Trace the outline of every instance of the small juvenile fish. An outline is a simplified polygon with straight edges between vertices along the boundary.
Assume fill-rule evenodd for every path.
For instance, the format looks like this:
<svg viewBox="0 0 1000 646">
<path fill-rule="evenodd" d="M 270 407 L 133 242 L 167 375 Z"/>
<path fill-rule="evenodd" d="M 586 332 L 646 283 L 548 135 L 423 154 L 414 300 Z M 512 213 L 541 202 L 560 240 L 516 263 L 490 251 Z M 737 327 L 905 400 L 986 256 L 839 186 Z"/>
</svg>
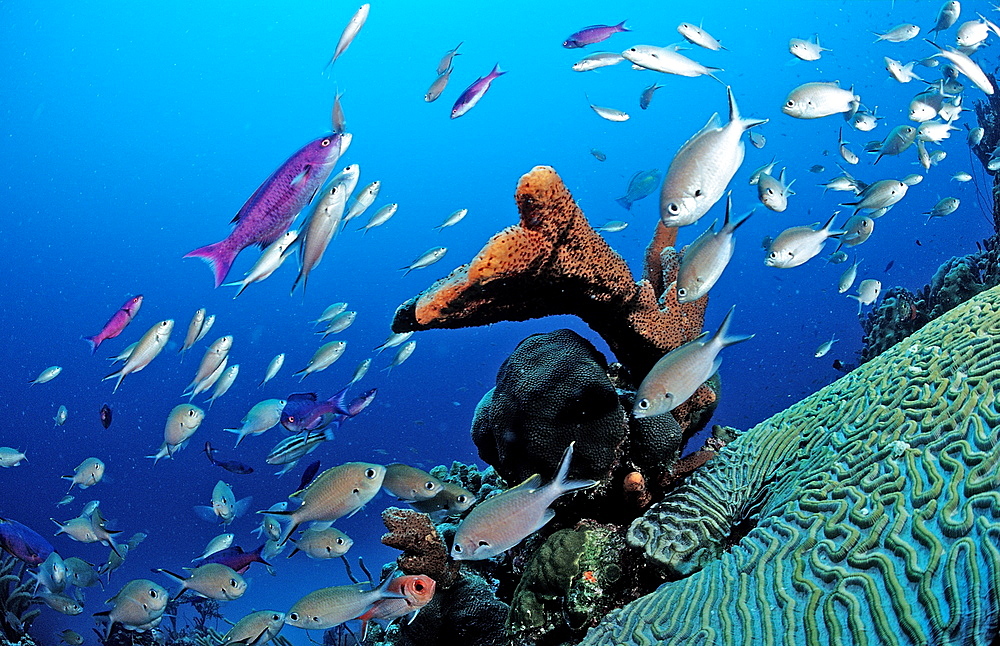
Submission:
<svg viewBox="0 0 1000 646">
<path fill-rule="evenodd" d="M 67 420 L 68 416 L 68 408 L 64 405 L 60 405 L 53 419 L 56 426 L 60 426 L 64 425 Z"/>
<path fill-rule="evenodd" d="M 450 79 L 452 68 L 448 68 L 437 76 L 425 93 L 424 100 L 429 103 L 437 100 L 445 90 Z"/>
<path fill-rule="evenodd" d="M 950 132 L 957 129 L 949 123 L 945 123 L 934 120 L 921 123 L 917 130 L 917 138 L 923 141 L 929 141 L 935 143 L 939 143 L 945 139 L 950 138 Z"/>
<path fill-rule="evenodd" d="M 417 258 L 408 266 L 401 268 L 401 270 L 405 270 L 404 277 L 413 270 L 427 267 L 441 260 L 447 252 L 447 247 L 434 247 L 425 252 Z"/>
<path fill-rule="evenodd" d="M 872 304 L 879 296 L 881 289 L 881 282 L 875 279 L 866 279 L 861 282 L 859 286 L 857 295 L 849 294 L 847 296 L 856 300 L 859 302 L 859 316 L 862 311 L 863 306 Z"/>
<path fill-rule="evenodd" d="M 304 292 L 307 287 L 310 272 L 319 265 L 329 245 L 343 220 L 347 194 L 343 184 L 334 182 L 324 192 L 302 227 L 303 232 L 298 241 L 298 262 L 299 270 L 291 288 L 292 294 L 301 280 Z"/>
<path fill-rule="evenodd" d="M 653 101 L 653 95 L 656 91 L 665 86 L 661 85 L 658 83 L 654 83 L 643 90 L 639 97 L 639 107 L 644 110 L 648 108 L 650 103 Z"/>
<path fill-rule="evenodd" d="M 886 56 L 884 59 L 885 67 L 892 78 L 901 83 L 907 83 L 914 79 L 919 80 L 923 80 L 913 72 L 913 68 L 916 63 L 912 62 L 905 65 L 898 61 Z"/>
<path fill-rule="evenodd" d="M 70 504 L 76 497 L 71 495 L 65 495 L 56 505 L 57 507 L 64 506 Z M 4 466 L 1 463 L 0 466 Z"/>
<path fill-rule="evenodd" d="M 317 349 L 305 368 L 292 374 L 295 376 L 301 375 L 300 381 L 310 374 L 324 370 L 340 358 L 346 349 L 347 342 L 343 341 L 335 341 L 323 345 Z"/>
<path fill-rule="evenodd" d="M 409 332 L 395 333 L 391 334 L 384 343 L 372 349 L 379 354 L 384 350 L 388 348 L 395 347 L 404 343 L 413 335 L 413 331 L 407 331 Z"/>
<path fill-rule="evenodd" d="M 842 131 L 842 127 L 839 130 L 839 152 L 843 160 L 848 163 L 854 165 L 859 164 L 859 159 L 857 155 L 846 146 L 847 142 L 843 140 Z"/>
<path fill-rule="evenodd" d="M 859 245 L 867 241 L 873 232 L 875 222 L 873 218 L 858 214 L 853 216 L 845 223 L 844 228 L 845 232 L 840 239 L 840 246 L 847 246 L 851 247 Z"/>
<path fill-rule="evenodd" d="M 960 171 L 954 174 L 951 179 L 962 183 L 970 181 L 974 178 L 968 172 Z"/>
<path fill-rule="evenodd" d="M 815 61 L 820 59 L 822 52 L 831 50 L 820 46 L 818 34 L 814 35 L 814 42 L 805 39 L 793 38 L 789 40 L 789 50 L 791 54 L 804 61 Z"/>
<path fill-rule="evenodd" d="M 831 339 L 821 344 L 816 350 L 813 357 L 819 358 L 825 356 L 831 349 L 833 344 L 838 341 L 834 335 Z"/>
<path fill-rule="evenodd" d="M 101 408 L 99 414 L 100 420 L 104 429 L 108 429 L 112 422 L 113 416 L 113 412 L 111 408 L 108 404 L 104 403 Z"/>
<path fill-rule="evenodd" d="M 62 366 L 52 366 L 45 369 L 33 380 L 29 380 L 29 385 L 41 384 L 46 383 L 56 378 L 62 371 Z"/>
<path fill-rule="evenodd" d="M 927 224 L 933 217 L 943 217 L 953 213 L 960 207 L 960 201 L 958 198 L 950 197 L 942 198 L 930 211 L 923 213 L 928 216 Z"/>
<path fill-rule="evenodd" d="M 349 196 L 354 192 L 360 177 L 360 168 L 358 164 L 352 164 L 347 166 L 335 175 L 330 181 L 328 185 L 331 189 L 336 185 L 342 186 L 345 197 Z"/>
<path fill-rule="evenodd" d="M 967 138 L 967 142 L 971 148 L 977 146 L 981 143 L 984 136 L 985 132 L 982 127 L 977 127 L 971 129 L 968 134 Z"/>
<path fill-rule="evenodd" d="M 606 161 L 607 157 L 605 153 L 593 147 L 590 151 L 591 155 L 596 159 L 601 162 Z"/>
<path fill-rule="evenodd" d="M 612 233 L 619 232 L 627 228 L 628 224 L 627 222 L 619 220 L 611 220 L 593 230 L 597 232 L 607 232 Z"/>
<path fill-rule="evenodd" d="M 788 197 L 795 194 L 790 188 L 795 180 L 786 183 L 785 178 L 785 169 L 783 168 L 778 179 L 776 179 L 767 173 L 763 173 L 759 176 L 757 185 L 758 193 L 758 197 L 761 203 L 769 209 L 776 212 L 782 212 L 786 210 L 788 201 Z"/>
<path fill-rule="evenodd" d="M 258 387 L 262 387 L 269 381 L 275 377 L 282 367 L 285 359 L 285 353 L 280 353 L 273 358 L 267 367 L 265 375 Z"/>
<path fill-rule="evenodd" d="M 766 140 L 765 136 L 754 130 L 749 130 L 749 138 L 752 145 L 757 149 L 762 149 L 766 144 Z"/>
<path fill-rule="evenodd" d="M 857 130 L 863 132 L 868 132 L 874 129 L 878 124 L 878 120 L 882 118 L 877 116 L 876 117 L 877 105 L 875 111 L 869 112 L 865 110 L 858 110 L 854 115 L 851 121 L 851 125 Z"/>
<path fill-rule="evenodd" d="M 842 203 L 841 206 L 855 206 L 855 213 L 863 210 L 873 211 L 894 205 L 904 197 L 909 187 L 908 185 L 899 180 L 886 179 L 874 182 L 860 193 L 856 202 Z"/>
<path fill-rule="evenodd" d="M 331 319 L 326 329 L 321 333 L 324 340 L 328 335 L 338 333 L 343 331 L 350 327 L 355 322 L 357 315 L 357 311 L 349 310 L 340 313 Z"/>
<path fill-rule="evenodd" d="M 625 195 L 615 200 L 616 203 L 627 210 L 631 210 L 632 204 L 636 201 L 643 199 L 653 193 L 660 184 L 661 174 L 658 168 L 646 171 L 637 171 L 631 178 L 628 183 Z"/>
<path fill-rule="evenodd" d="M 239 445 L 246 436 L 253 435 L 259 435 L 276 426 L 280 421 L 281 413 L 287 401 L 282 399 L 267 399 L 253 406 L 241 421 L 242 427 L 237 429 L 229 428 L 223 430 L 238 434 L 235 446 Z"/>
<path fill-rule="evenodd" d="M 463 208 L 455 211 L 448 216 L 441 224 L 434 228 L 437 230 L 441 230 L 445 228 L 453 226 L 465 218 L 469 209 Z"/>
<path fill-rule="evenodd" d="M 460 42 L 457 46 L 446 53 L 439 62 L 435 72 L 440 75 L 452 67 L 453 61 L 455 56 L 459 55 L 458 50 L 464 42 Z"/>
<path fill-rule="evenodd" d="M 215 384 L 213 392 L 210 398 L 206 401 L 210 408 L 214 401 L 228 392 L 238 375 L 240 368 L 238 363 L 228 367 Z"/>
<path fill-rule="evenodd" d="M 183 354 L 194 345 L 201 336 L 201 331 L 205 322 L 206 312 L 206 308 L 199 308 L 194 314 L 189 324 L 185 339 L 178 353 Z"/>
<path fill-rule="evenodd" d="M 917 36 L 920 32 L 920 27 L 916 25 L 912 24 L 903 23 L 881 34 L 872 31 L 878 37 L 875 42 L 884 41 L 896 43 L 908 41 Z"/>
<path fill-rule="evenodd" d="M 231 486 L 220 479 L 212 490 L 211 506 L 195 506 L 194 510 L 201 519 L 210 522 L 220 522 L 226 525 L 232 523 L 235 519 L 244 515 L 252 502 L 252 495 L 237 501 Z"/>
<path fill-rule="evenodd" d="M 343 219 L 345 223 L 359 216 L 365 212 L 377 198 L 381 185 L 381 181 L 375 181 L 366 185 L 356 194 L 351 199 L 345 215 Z"/>
<path fill-rule="evenodd" d="M 171 458 L 176 452 L 184 447 L 200 426 L 204 419 L 204 411 L 199 407 L 189 404 L 181 404 L 174 407 L 168 415 L 163 434 L 164 440 L 156 454 L 147 457 L 154 459 L 154 464 L 164 457 Z"/>
<path fill-rule="evenodd" d="M 402 345 L 393 358 L 389 366 L 383 369 L 386 373 L 391 372 L 391 369 L 400 365 L 410 357 L 416 348 L 416 341 L 411 340 Z"/>
<path fill-rule="evenodd" d="M 632 31 L 624 26 L 624 20 L 616 25 L 595 25 L 587 27 L 572 34 L 563 42 L 562 47 L 569 49 L 580 48 L 606 40 L 616 33 Z"/>
<path fill-rule="evenodd" d="M 236 623 L 222 639 L 221 646 L 261 646 L 271 640 L 278 635 L 285 623 L 285 613 L 271 610 L 261 610 L 246 615 Z"/>
<path fill-rule="evenodd" d="M 923 176 L 918 174 L 911 174 L 904 177 L 900 180 L 902 182 L 908 186 L 913 186 L 918 184 L 923 181 Z"/>
<path fill-rule="evenodd" d="M 25 453 L 9 447 L 0 447 L 0 467 L 8 468 L 18 466 L 22 461 L 26 461 L 26 457 Z"/>
<path fill-rule="evenodd" d="M 825 166 L 817 164 L 810 167 L 809 171 L 813 173 L 820 173 L 825 171 L 826 170 Z"/>
<path fill-rule="evenodd" d="M 60 638 L 63 642 L 72 646 L 81 646 L 84 642 L 84 638 L 78 633 L 70 629 L 65 629 L 59 633 Z"/>
<path fill-rule="evenodd" d="M 215 553 L 228 548 L 232 545 L 235 535 L 231 533 L 223 533 L 213 538 L 207 545 L 202 555 L 191 560 L 194 561 L 202 560 Z"/>
<path fill-rule="evenodd" d="M 86 458 L 74 471 L 74 475 L 61 476 L 62 478 L 71 482 L 69 490 L 78 485 L 80 489 L 85 489 L 98 483 L 102 480 L 105 470 L 105 465 L 99 458 Z"/>
<path fill-rule="evenodd" d="M 291 494 L 290 498 L 300 501 L 301 505 L 293 510 L 265 510 L 257 513 L 281 516 L 290 521 L 279 543 L 285 543 L 302 523 L 312 521 L 333 521 L 345 516 L 353 515 L 375 496 L 381 486 L 385 473 L 385 466 L 360 462 L 350 462 L 324 471 L 318 476 L 304 489 Z"/>
<path fill-rule="evenodd" d="M 714 51 L 727 48 L 722 46 L 720 42 L 703 29 L 690 23 L 685 22 L 678 25 L 677 30 L 686 40 L 692 44 Z"/>
<path fill-rule="evenodd" d="M 625 60 L 620 54 L 612 52 L 596 52 L 585 57 L 572 65 L 572 70 L 580 72 L 589 71 L 603 67 L 612 66 L 620 63 Z"/>
<path fill-rule="evenodd" d="M 216 320 L 216 315 L 212 314 L 205 317 L 200 332 L 195 340 L 195 344 L 205 338 L 214 325 L 214 323 Z"/>
<path fill-rule="evenodd" d="M 333 65 L 338 58 L 346 51 L 358 34 L 363 26 L 369 14 L 370 4 L 365 3 L 357 10 L 343 30 L 338 42 L 334 53 L 331 59 L 326 66 L 328 68 Z"/>
<path fill-rule="evenodd" d="M 747 221 L 752 213 L 737 221 L 731 219 L 732 200 L 730 195 L 727 200 L 724 224 L 719 232 L 714 232 L 715 222 L 683 251 L 675 285 L 678 303 L 693 302 L 709 292 L 721 276 L 732 257 L 735 245 L 734 232 Z"/>
<path fill-rule="evenodd" d="M 599 482 L 592 480 L 568 480 L 568 475 L 574 445 L 572 441 L 564 454 L 557 472 L 551 481 L 543 487 L 540 475 L 535 474 L 519 485 L 485 500 L 472 509 L 457 527 L 451 550 L 451 557 L 456 560 L 484 560 L 501 554 L 514 547 L 531 534 L 539 530 L 555 517 L 555 512 L 548 508 L 556 499 L 568 493 L 596 486 Z"/>
<path fill-rule="evenodd" d="M 588 103 L 591 109 L 600 117 L 609 121 L 616 122 L 622 122 L 627 121 L 630 117 L 627 113 L 613 108 L 598 106 L 590 102 L 588 97 Z"/>
<path fill-rule="evenodd" d="M 386 466 L 386 472 L 381 486 L 392 495 L 403 501 L 425 500 L 434 497 L 443 490 L 443 483 L 423 470 L 400 463 L 395 463 Z"/>
<path fill-rule="evenodd" d="M 314 325 L 317 324 L 330 321 L 339 314 L 347 309 L 348 304 L 345 302 L 338 302 L 326 307 L 318 319 L 312 322 Z"/>
<path fill-rule="evenodd" d="M 333 133 L 342 135 L 346 133 L 346 121 L 341 100 L 343 93 L 337 91 L 331 113 L 331 124 Z M 341 150 L 342 154 L 345 150 Z"/>
<path fill-rule="evenodd" d="M 380 226 L 389 220 L 396 212 L 398 208 L 398 203 L 392 203 L 382 207 L 375 212 L 367 224 L 357 229 L 365 233 L 369 230 L 369 229 Z"/>
<path fill-rule="evenodd" d="M 206 441 L 203 451 L 212 465 L 217 466 L 235 474 L 248 474 L 253 473 L 254 469 L 246 464 L 235 460 L 220 460 L 215 458 L 214 453 L 217 451 L 211 445 L 210 441 Z"/>
<path fill-rule="evenodd" d="M 716 333 L 711 336 L 705 333 L 673 350 L 661 357 L 640 384 L 635 395 L 635 403 L 631 412 L 636 419 L 652 417 L 668 413 L 688 400 L 701 385 L 716 373 L 721 363 L 718 357 L 723 348 L 752 339 L 754 335 L 730 336 L 728 332 L 735 306 L 728 311 Z"/>
<path fill-rule="evenodd" d="M 104 380 L 119 377 L 112 392 L 116 392 L 126 376 L 144 369 L 162 350 L 167 344 L 174 325 L 174 320 L 164 320 L 154 325 L 141 337 L 133 351 L 120 369 L 106 376 Z"/>
<path fill-rule="evenodd" d="M 749 179 L 749 185 L 756 185 L 759 183 L 759 179 L 762 174 L 770 174 L 773 170 L 776 164 L 776 161 L 772 159 L 770 163 L 764 165 L 756 169 L 751 175 Z"/>
<path fill-rule="evenodd" d="M 820 253 L 827 239 L 841 235 L 844 231 L 835 231 L 831 229 L 834 220 L 839 212 L 835 212 L 823 227 L 817 230 L 809 226 L 802 226 L 792 227 L 781 232 L 770 244 L 765 261 L 765 265 L 778 268 L 793 268 L 803 264 Z"/>
<path fill-rule="evenodd" d="M 295 549 L 287 556 L 290 558 L 299 551 L 314 559 L 322 560 L 340 557 L 347 553 L 354 543 L 352 539 L 338 529 L 331 527 L 323 527 L 319 524 L 306 529 L 295 542 Z"/>
<path fill-rule="evenodd" d="M 785 114 L 800 119 L 815 119 L 839 113 L 851 112 L 857 109 L 861 99 L 850 90 L 841 89 L 837 83 L 814 82 L 801 85 L 791 91 L 787 97 L 782 109 Z"/>
<path fill-rule="evenodd" d="M 181 587 L 174 597 L 178 596 L 186 590 L 190 590 L 201 596 L 221 601 L 230 601 L 242 597 L 246 590 L 247 584 L 243 577 L 230 567 L 219 563 L 209 563 L 200 566 L 191 571 L 190 576 L 185 577 L 161 568 L 155 570 L 181 583 Z"/>
<path fill-rule="evenodd" d="M 360 362 L 355 369 L 355 370 L 349 383 L 350 386 L 362 379 L 369 370 L 372 360 L 370 357 Z"/>
<path fill-rule="evenodd" d="M 104 340 L 117 337 L 139 312 L 143 299 L 143 295 L 137 295 L 126 302 L 107 322 L 97 335 L 82 338 L 91 345 L 91 350 L 92 356 Z"/>
<path fill-rule="evenodd" d="M 493 80 L 506 73 L 499 69 L 499 63 L 497 63 L 491 72 L 487 76 L 479 78 L 470 85 L 460 96 L 454 105 L 451 112 L 451 120 L 464 115 L 476 105 L 483 97 L 489 89 Z"/>
<path fill-rule="evenodd" d="M 298 238 L 298 230 L 289 230 L 277 240 L 264 249 L 256 262 L 241 280 L 224 284 L 223 286 L 239 286 L 240 288 L 234 297 L 234 299 L 241 295 L 249 285 L 266 279 L 278 269 L 291 254 L 287 253 L 291 246 Z"/>
</svg>

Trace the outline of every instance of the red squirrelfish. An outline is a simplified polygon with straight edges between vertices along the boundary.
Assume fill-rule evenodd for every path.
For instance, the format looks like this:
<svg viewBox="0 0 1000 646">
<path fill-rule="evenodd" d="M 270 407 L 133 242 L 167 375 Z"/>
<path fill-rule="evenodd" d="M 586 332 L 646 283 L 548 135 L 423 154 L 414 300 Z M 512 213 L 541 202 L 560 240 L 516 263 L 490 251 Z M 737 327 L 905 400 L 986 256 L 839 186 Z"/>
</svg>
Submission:
<svg viewBox="0 0 1000 646">
<path fill-rule="evenodd" d="M 392 620 L 412 613 L 410 621 L 414 619 L 421 608 L 431 601 L 434 595 L 436 587 L 435 581 L 426 575 L 406 575 L 393 578 L 387 587 L 388 591 L 403 595 L 403 598 L 387 598 L 376 601 L 369 610 L 358 618 L 362 623 L 362 640 L 365 636 L 368 621 L 375 619 Z"/>
<path fill-rule="evenodd" d="M 104 340 L 116 337 L 121 333 L 138 313 L 143 300 L 143 295 L 137 295 L 129 300 L 111 317 L 98 334 L 90 337 L 81 337 L 91 345 L 91 351 L 93 355 L 99 346 Z"/>
<path fill-rule="evenodd" d="M 341 153 L 341 134 L 328 134 L 309 143 L 294 154 L 267 179 L 246 202 L 232 221 L 236 226 L 230 235 L 220 242 L 196 249 L 183 257 L 199 257 L 209 264 L 214 273 L 216 288 L 223 283 L 237 255 L 245 248 L 254 244 L 264 248 L 283 236 L 300 210 L 312 200 L 330 174 Z"/>
<path fill-rule="evenodd" d="M 494 68 L 489 75 L 479 78 L 464 91 L 454 105 L 450 115 L 452 119 L 459 117 L 463 115 L 474 107 L 485 94 L 488 90 L 493 80 L 506 73 L 499 70 L 499 64 L 496 64 Z"/>
</svg>

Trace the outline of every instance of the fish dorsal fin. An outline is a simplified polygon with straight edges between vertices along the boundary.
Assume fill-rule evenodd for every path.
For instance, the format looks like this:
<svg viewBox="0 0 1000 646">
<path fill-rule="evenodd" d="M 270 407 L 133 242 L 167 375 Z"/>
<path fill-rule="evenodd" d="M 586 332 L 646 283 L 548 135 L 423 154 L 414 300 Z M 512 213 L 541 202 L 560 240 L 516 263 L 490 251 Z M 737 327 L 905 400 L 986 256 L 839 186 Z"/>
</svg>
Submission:
<svg viewBox="0 0 1000 646">
<path fill-rule="evenodd" d="M 540 474 L 533 474 L 521 483 L 506 491 L 509 492 L 525 490 L 538 489 L 542 484 L 542 480 Z"/>
</svg>

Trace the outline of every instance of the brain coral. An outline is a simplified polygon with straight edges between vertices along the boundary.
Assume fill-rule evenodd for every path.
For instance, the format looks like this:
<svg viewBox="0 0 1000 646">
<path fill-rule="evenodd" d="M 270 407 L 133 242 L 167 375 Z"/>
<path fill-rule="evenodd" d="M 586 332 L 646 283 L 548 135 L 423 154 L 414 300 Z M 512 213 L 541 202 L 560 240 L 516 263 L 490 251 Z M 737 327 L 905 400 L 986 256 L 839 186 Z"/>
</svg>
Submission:
<svg viewBox="0 0 1000 646">
<path fill-rule="evenodd" d="M 997 402 L 1000 373 L 1000 288 L 991 289 L 942 316 L 881 356 L 737 438 L 688 481 L 632 525 L 628 539 L 677 576 L 687 575 L 612 613 L 588 635 L 583 644 L 988 644 L 996 633 L 1000 598 L 1000 407 Z"/>
</svg>

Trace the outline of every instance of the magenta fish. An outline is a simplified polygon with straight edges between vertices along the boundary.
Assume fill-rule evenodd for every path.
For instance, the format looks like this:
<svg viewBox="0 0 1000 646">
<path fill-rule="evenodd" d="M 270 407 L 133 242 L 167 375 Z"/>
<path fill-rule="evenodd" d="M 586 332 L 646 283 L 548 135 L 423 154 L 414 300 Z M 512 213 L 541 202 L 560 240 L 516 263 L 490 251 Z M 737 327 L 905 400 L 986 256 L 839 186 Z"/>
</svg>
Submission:
<svg viewBox="0 0 1000 646">
<path fill-rule="evenodd" d="M 563 47 L 570 49 L 580 48 L 606 40 L 616 33 L 632 31 L 624 27 L 624 21 L 615 25 L 593 25 L 576 32 L 564 41 Z"/>
<path fill-rule="evenodd" d="M 289 431 L 295 433 L 308 432 L 324 430 L 331 426 L 338 429 L 341 422 L 362 412 L 373 401 L 378 389 L 372 389 L 346 403 L 346 387 L 327 400 L 319 401 L 316 393 L 295 393 L 288 396 L 280 417 L 281 424 Z M 332 439 L 332 434 L 328 434 L 328 439 Z"/>
<path fill-rule="evenodd" d="M 329 176 L 340 155 L 342 135 L 328 134 L 309 143 L 294 154 L 261 185 L 246 202 L 231 222 L 237 224 L 231 234 L 222 241 L 197 249 L 183 256 L 200 258 L 206 261 L 212 269 L 215 277 L 215 287 L 220 287 L 238 254 L 246 247 L 256 244 L 263 248 L 280 238 L 285 233 L 300 210 L 310 202 Z"/>
<path fill-rule="evenodd" d="M 261 555 L 266 543 L 251 552 L 244 552 L 242 548 L 238 546 L 233 546 L 216 552 L 200 559 L 196 559 L 194 563 L 195 567 L 211 563 L 218 563 L 231 568 L 240 574 L 244 574 L 249 568 L 251 564 L 256 562 L 270 567 L 271 564 L 264 560 Z"/>
<path fill-rule="evenodd" d="M 93 355 L 101 343 L 105 340 L 117 337 L 127 326 L 138 313 L 143 301 L 143 295 L 137 295 L 129 300 L 111 317 L 98 334 L 90 337 L 80 337 L 91 345 L 91 351 Z"/>
<path fill-rule="evenodd" d="M 14 520 L 0 518 L 0 548 L 31 566 L 36 566 L 44 562 L 54 550 L 49 541 L 30 528 Z"/>
<path fill-rule="evenodd" d="M 499 70 L 499 64 L 497 64 L 488 76 L 479 78 L 473 83 L 463 92 L 454 105 L 451 112 L 451 118 L 453 119 L 463 115 L 474 107 L 485 94 L 488 90 L 493 80 L 506 73 Z"/>
</svg>

